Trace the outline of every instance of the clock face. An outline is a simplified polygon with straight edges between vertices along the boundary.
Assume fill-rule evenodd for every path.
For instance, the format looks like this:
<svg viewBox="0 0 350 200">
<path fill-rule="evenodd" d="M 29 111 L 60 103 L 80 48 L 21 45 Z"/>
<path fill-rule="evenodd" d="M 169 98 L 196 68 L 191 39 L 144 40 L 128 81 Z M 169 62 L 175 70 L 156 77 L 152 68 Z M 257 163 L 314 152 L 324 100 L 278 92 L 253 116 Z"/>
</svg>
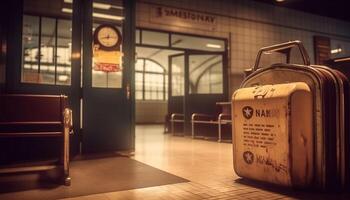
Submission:
<svg viewBox="0 0 350 200">
<path fill-rule="evenodd" d="M 102 27 L 102 28 L 98 30 L 97 37 L 99 43 L 105 47 L 112 47 L 116 46 L 120 38 L 119 39 L 119 34 L 118 34 L 116 29 L 108 26 L 104 27 Z"/>
</svg>

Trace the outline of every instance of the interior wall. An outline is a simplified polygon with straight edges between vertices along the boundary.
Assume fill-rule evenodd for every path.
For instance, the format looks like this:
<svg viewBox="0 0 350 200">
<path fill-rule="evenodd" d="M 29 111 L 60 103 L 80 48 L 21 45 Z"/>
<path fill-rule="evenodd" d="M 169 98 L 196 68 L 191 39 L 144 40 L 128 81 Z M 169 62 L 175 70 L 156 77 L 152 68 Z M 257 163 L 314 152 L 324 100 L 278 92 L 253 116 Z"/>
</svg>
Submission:
<svg viewBox="0 0 350 200">
<path fill-rule="evenodd" d="M 231 90 L 234 91 L 237 89 L 239 89 L 240 84 L 241 84 L 245 77 L 244 74 L 240 73 L 231 73 L 230 78 L 230 80 Z"/>
<path fill-rule="evenodd" d="M 136 111 L 136 123 L 139 124 L 162 123 L 164 123 L 166 114 L 167 114 L 167 101 L 136 101 L 135 109 Z"/>
<path fill-rule="evenodd" d="M 226 38 L 229 40 L 229 59 L 230 66 L 228 66 L 230 73 L 230 96 L 240 84 L 244 75 L 244 69 L 251 68 L 254 64 L 257 53 L 260 48 L 266 46 L 297 39 L 302 41 L 309 54 L 312 62 L 314 57 L 313 46 L 313 35 L 323 35 L 344 43 L 350 42 L 350 23 L 340 20 L 311 14 L 299 11 L 248 0 L 238 0 L 234 1 L 224 0 L 179 0 L 175 1 L 169 0 L 138 0 L 136 7 L 136 26 L 171 31 L 196 34 L 206 36 L 212 36 Z M 152 21 L 151 15 L 155 15 L 156 8 L 161 6 L 182 9 L 183 11 L 198 12 L 215 16 L 217 21 L 216 26 L 210 30 L 204 25 L 197 23 L 192 26 L 185 26 L 177 21 L 171 22 Z M 346 50 L 350 55 L 350 48 Z"/>
<path fill-rule="evenodd" d="M 1 15 L 0 28 L 0 94 L 2 94 L 4 92 L 6 76 L 6 70 L 5 72 L 6 66 L 6 30 L 5 21 Z"/>
</svg>

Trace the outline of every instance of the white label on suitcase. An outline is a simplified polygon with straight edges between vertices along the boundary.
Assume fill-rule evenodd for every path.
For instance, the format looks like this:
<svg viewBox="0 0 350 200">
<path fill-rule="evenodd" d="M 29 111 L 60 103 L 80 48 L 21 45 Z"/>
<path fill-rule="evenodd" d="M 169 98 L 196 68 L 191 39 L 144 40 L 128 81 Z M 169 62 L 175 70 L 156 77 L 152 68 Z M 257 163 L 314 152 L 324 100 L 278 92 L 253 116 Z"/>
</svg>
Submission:
<svg viewBox="0 0 350 200">
<path fill-rule="evenodd" d="M 286 158 L 287 151 L 288 137 L 283 127 L 286 127 L 287 120 L 286 117 L 286 102 L 282 99 L 268 100 L 261 99 L 253 104 L 246 104 L 243 102 L 235 106 L 236 111 L 234 115 L 235 121 L 243 121 L 242 125 L 238 130 L 236 128 L 235 141 L 243 141 L 237 144 L 236 143 L 237 156 L 241 155 L 245 164 L 241 166 L 247 169 L 246 171 L 250 173 L 244 176 L 250 176 L 257 177 L 257 173 L 263 180 L 270 179 L 274 179 L 270 181 L 286 184 L 290 184 L 288 173 L 289 169 L 288 168 L 289 164 Z M 248 169 L 252 167 L 252 171 Z M 270 175 L 274 173 L 274 177 Z"/>
<path fill-rule="evenodd" d="M 291 165 L 290 161 L 291 157 L 290 153 L 291 149 L 290 124 L 290 98 L 287 89 L 291 90 L 295 88 L 289 86 L 281 87 L 268 85 L 261 87 L 240 89 L 241 94 L 234 93 L 233 102 L 233 124 L 234 158 L 235 171 L 240 176 L 287 186 L 291 186 Z M 241 96 L 235 101 L 235 96 Z"/>
</svg>

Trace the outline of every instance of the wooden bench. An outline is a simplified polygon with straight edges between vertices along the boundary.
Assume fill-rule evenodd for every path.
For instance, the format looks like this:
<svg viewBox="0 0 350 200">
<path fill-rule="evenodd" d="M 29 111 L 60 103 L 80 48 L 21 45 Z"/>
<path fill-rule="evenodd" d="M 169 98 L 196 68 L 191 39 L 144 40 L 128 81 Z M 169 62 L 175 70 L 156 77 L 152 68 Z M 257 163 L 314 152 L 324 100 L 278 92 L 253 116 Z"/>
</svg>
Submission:
<svg viewBox="0 0 350 200">
<path fill-rule="evenodd" d="M 199 138 L 210 139 L 214 137 L 210 136 L 209 136 L 204 133 L 211 132 L 209 133 L 213 132 L 212 126 L 216 128 L 217 124 L 218 126 L 217 115 L 213 114 L 214 115 L 199 113 L 193 113 L 191 116 L 191 134 L 193 139 L 195 138 Z M 199 134 L 196 133 L 198 132 Z M 198 130 L 199 128 L 199 132 Z"/>
<path fill-rule="evenodd" d="M 68 107 L 67 96 L 59 95 L 34 95 L 12 94 L 8 94 L 4 95 L 0 95 L 0 139 L 8 138 L 12 138 L 19 140 L 27 141 L 31 138 L 38 138 L 57 137 L 62 139 L 61 154 L 57 162 L 43 165 L 20 165 L 15 167 L 11 166 L 2 166 L 0 169 L 0 173 L 5 174 L 12 173 L 35 172 L 58 168 L 61 172 L 61 179 L 65 185 L 70 185 L 71 180 L 69 176 L 69 136 L 72 125 L 72 112 Z M 15 148 L 21 148 L 20 146 Z"/>
<path fill-rule="evenodd" d="M 215 104 L 221 107 L 221 112 L 218 116 L 218 142 L 220 142 L 222 141 L 222 137 L 223 133 L 222 128 L 224 125 L 228 125 L 229 127 L 229 133 L 228 133 L 231 137 L 231 141 L 232 139 L 232 126 L 231 109 L 231 102 L 218 102 Z"/>
<path fill-rule="evenodd" d="M 231 113 L 230 115 L 231 109 L 231 103 L 229 102 L 217 102 L 216 105 L 221 107 L 220 112 L 221 113 L 215 114 L 211 114 L 193 113 L 191 117 L 192 133 L 192 138 L 201 137 L 200 135 L 196 134 L 196 127 L 201 129 L 205 128 L 205 126 L 217 127 L 217 138 L 218 142 L 221 142 L 223 133 L 222 129 L 223 125 L 229 125 L 231 128 Z"/>
<path fill-rule="evenodd" d="M 170 118 L 171 128 L 171 133 L 174 135 L 176 135 L 176 133 L 183 132 L 184 124 L 184 114 L 178 113 L 172 113 Z"/>
</svg>

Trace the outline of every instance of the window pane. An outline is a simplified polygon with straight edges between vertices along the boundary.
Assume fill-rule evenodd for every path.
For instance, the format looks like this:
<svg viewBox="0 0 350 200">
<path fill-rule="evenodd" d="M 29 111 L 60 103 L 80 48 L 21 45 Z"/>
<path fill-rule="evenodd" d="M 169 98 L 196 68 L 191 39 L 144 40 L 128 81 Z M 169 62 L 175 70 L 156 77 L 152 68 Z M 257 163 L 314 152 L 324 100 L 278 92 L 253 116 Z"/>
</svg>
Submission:
<svg viewBox="0 0 350 200">
<path fill-rule="evenodd" d="M 151 93 L 149 91 L 145 91 L 145 98 L 143 99 L 147 100 L 151 99 Z"/>
<path fill-rule="evenodd" d="M 165 100 L 169 99 L 168 98 L 168 75 L 165 75 Z"/>
<path fill-rule="evenodd" d="M 142 33 L 142 44 L 158 45 L 161 46 L 169 46 L 169 35 L 168 33 L 164 33 L 152 31 L 147 31 L 143 30 Z"/>
<path fill-rule="evenodd" d="M 158 91 L 152 91 L 151 96 L 151 100 L 157 100 L 157 93 L 156 92 Z"/>
<path fill-rule="evenodd" d="M 100 45 L 96 43 L 93 48 L 94 53 L 93 57 L 92 78 L 92 87 L 111 88 L 122 88 L 122 59 L 121 55 L 122 47 L 121 45 L 113 49 L 104 49 L 100 48 Z M 104 24 L 93 23 L 93 33 L 99 27 Z M 116 30 L 122 33 L 121 27 L 115 26 Z"/>
<path fill-rule="evenodd" d="M 159 91 L 157 94 L 157 100 L 163 100 L 164 99 L 163 94 L 164 96 L 164 92 L 163 91 Z"/>
<path fill-rule="evenodd" d="M 183 96 L 184 94 L 184 56 L 176 56 L 178 57 L 173 57 L 171 61 L 171 66 L 172 80 L 171 84 L 172 88 L 172 96 Z"/>
<path fill-rule="evenodd" d="M 139 70 L 135 72 L 135 79 L 136 91 L 145 91 L 145 95 L 144 99 L 147 100 L 163 100 L 164 98 L 164 92 L 165 82 L 164 78 L 165 76 L 165 72 L 164 68 L 157 63 L 152 60 L 142 59 L 138 59 L 138 62 L 137 62 L 135 67 Z M 140 65 L 143 63 L 141 62 L 145 62 L 145 71 L 143 71 L 143 64 L 141 68 Z"/>
<path fill-rule="evenodd" d="M 139 72 L 136 72 L 135 75 L 135 84 L 136 90 L 141 90 L 142 92 L 143 88 L 143 74 Z"/>
<path fill-rule="evenodd" d="M 93 87 L 99 87 L 103 88 L 107 87 L 107 73 L 100 71 L 94 71 L 93 69 L 92 73 Z"/>
<path fill-rule="evenodd" d="M 209 51 L 224 51 L 225 49 L 224 50 L 225 45 L 223 40 L 214 39 L 201 37 L 187 36 L 186 35 L 172 34 L 171 41 L 172 47 L 176 47 L 190 49 L 195 49 Z"/>
<path fill-rule="evenodd" d="M 38 15 L 36 16 L 23 14 L 22 45 L 22 82 L 65 85 L 70 85 L 71 61 L 70 62 L 71 50 L 71 20 L 66 20 L 72 16 L 72 1 L 66 2 L 43 0 L 39 1 L 35 0 L 25 0 L 23 3 L 23 12 Z M 54 17 L 42 17 L 44 16 L 56 16 Z"/>
<path fill-rule="evenodd" d="M 143 91 L 136 90 L 136 100 L 142 100 L 143 99 L 142 92 Z"/>
<path fill-rule="evenodd" d="M 93 0 L 93 28 L 92 33 L 93 39 L 92 78 L 92 87 L 111 88 L 122 88 L 122 73 L 123 69 L 122 58 L 122 25 L 124 18 L 123 0 L 112 0 L 104 3 L 97 0 Z"/>
<path fill-rule="evenodd" d="M 56 29 L 56 20 L 52 18 L 45 18 L 44 16 L 41 20 L 41 43 L 40 48 L 41 46 L 40 53 L 40 69 L 39 71 L 40 75 L 41 83 L 50 84 L 54 84 L 55 82 L 55 70 L 54 55 L 54 51 L 56 47 L 55 45 Z"/>
<path fill-rule="evenodd" d="M 160 65 L 154 61 L 146 60 L 145 71 L 150 72 L 155 72 L 164 73 L 164 68 Z"/>
<path fill-rule="evenodd" d="M 56 57 L 57 61 L 57 80 L 56 84 L 61 85 L 70 85 L 71 81 L 71 52 L 72 40 L 72 36 L 71 32 L 72 28 L 71 20 L 65 20 L 59 19 L 57 23 L 57 53 Z"/>
<path fill-rule="evenodd" d="M 141 30 L 137 29 L 135 35 L 135 43 L 138 44 L 140 43 L 140 31 Z"/>
<path fill-rule="evenodd" d="M 121 88 L 122 79 L 121 72 L 110 72 L 108 73 L 107 74 L 107 87 L 110 88 Z"/>
<path fill-rule="evenodd" d="M 144 69 L 143 70 L 144 59 L 137 59 L 135 66 L 135 70 L 138 71 L 143 71 Z"/>
<path fill-rule="evenodd" d="M 153 99 L 151 100 L 163 99 L 164 87 L 164 78 L 163 74 L 153 74 L 145 73 L 145 91 L 146 91 L 150 92 L 150 96 L 148 98 L 146 97 L 145 99 Z M 160 93 L 161 98 L 158 97 L 158 93 Z"/>
<path fill-rule="evenodd" d="M 222 56 L 220 55 L 190 55 L 189 58 L 190 83 L 189 94 L 204 94 L 223 93 L 223 70 L 222 72 L 223 67 Z"/>
<path fill-rule="evenodd" d="M 38 57 L 39 37 L 39 17 L 24 15 L 23 18 L 23 22 L 22 45 L 22 82 L 33 83 L 38 83 L 41 81 L 39 80 L 38 67 L 39 61 Z"/>
</svg>

